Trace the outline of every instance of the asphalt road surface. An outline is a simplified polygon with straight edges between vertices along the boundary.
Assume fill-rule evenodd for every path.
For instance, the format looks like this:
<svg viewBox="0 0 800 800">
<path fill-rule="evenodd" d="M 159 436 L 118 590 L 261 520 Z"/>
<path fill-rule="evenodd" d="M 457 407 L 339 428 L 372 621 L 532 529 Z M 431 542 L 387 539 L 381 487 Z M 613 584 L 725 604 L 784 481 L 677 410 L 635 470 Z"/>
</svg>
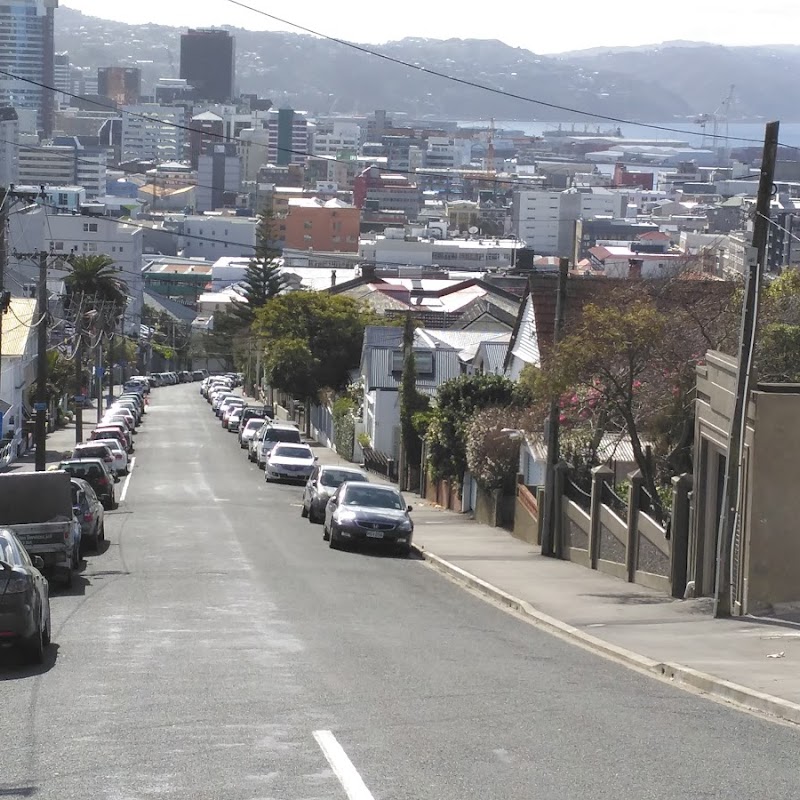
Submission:
<svg viewBox="0 0 800 800">
<path fill-rule="evenodd" d="M 157 389 L 137 438 L 136 465 L 119 510 L 107 515 L 108 552 L 91 556 L 71 593 L 55 593 L 52 601 L 54 645 L 44 668 L 32 670 L 0 656 L 0 797 L 35 797 L 43 800 L 173 798 L 197 800 L 468 800 L 573 800 L 796 799 L 800 796 L 800 731 L 748 715 L 642 676 L 541 632 L 450 583 L 417 560 L 329 550 L 319 528 L 299 518 L 299 488 L 266 484 L 230 434 L 222 430 L 195 385 Z"/>
</svg>

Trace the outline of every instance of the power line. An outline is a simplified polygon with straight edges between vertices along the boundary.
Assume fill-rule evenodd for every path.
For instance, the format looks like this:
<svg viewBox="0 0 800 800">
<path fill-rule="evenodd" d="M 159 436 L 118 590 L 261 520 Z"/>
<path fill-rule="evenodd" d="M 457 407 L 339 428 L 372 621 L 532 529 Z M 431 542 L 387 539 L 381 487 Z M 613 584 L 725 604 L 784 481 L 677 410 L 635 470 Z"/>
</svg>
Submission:
<svg viewBox="0 0 800 800">
<path fill-rule="evenodd" d="M 701 135 L 675 128 L 649 123 L 642 123 L 627 119 L 578 109 L 518 94 L 455 76 L 392 56 L 370 48 L 329 35 L 247 4 L 238 0 L 226 0 L 231 4 L 261 15 L 309 34 L 341 45 L 388 62 L 466 86 L 521 101 L 552 109 L 622 124 L 643 127 L 664 132 L 694 135 Z M 747 142 L 762 145 L 763 141 L 751 138 L 726 136 L 721 134 L 705 134 L 710 138 Z"/>
</svg>

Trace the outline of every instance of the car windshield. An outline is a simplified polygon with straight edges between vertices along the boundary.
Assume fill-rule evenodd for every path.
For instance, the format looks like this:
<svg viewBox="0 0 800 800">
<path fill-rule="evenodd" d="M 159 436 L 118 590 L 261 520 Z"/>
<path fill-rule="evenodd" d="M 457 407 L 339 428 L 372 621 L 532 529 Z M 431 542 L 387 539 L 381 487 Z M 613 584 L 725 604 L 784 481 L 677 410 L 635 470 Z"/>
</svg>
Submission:
<svg viewBox="0 0 800 800">
<path fill-rule="evenodd" d="M 313 459 L 313 454 L 307 449 L 303 447 L 294 447 L 286 445 L 279 445 L 274 448 L 273 452 L 273 456 L 279 457 L 296 458 L 309 460 Z"/>
<path fill-rule="evenodd" d="M 61 469 L 76 477 L 87 478 L 97 478 L 102 476 L 103 472 L 102 468 L 95 464 L 78 463 L 74 462 L 59 465 Z"/>
<path fill-rule="evenodd" d="M 265 438 L 267 441 L 286 442 L 294 442 L 299 443 L 301 439 L 298 429 L 283 429 L 269 428 L 266 433 Z"/>
<path fill-rule="evenodd" d="M 346 481 L 367 481 L 366 476 L 361 473 L 349 470 L 327 469 L 320 474 L 320 483 L 325 486 L 330 487 L 337 487 Z"/>
<path fill-rule="evenodd" d="M 351 484 L 346 487 L 344 494 L 343 505 L 351 505 L 400 510 L 404 509 L 405 505 L 401 496 L 398 492 L 369 485 L 363 485 Z"/>
<path fill-rule="evenodd" d="M 256 419 L 252 418 L 246 423 L 245 431 L 252 430 L 258 430 L 264 423 L 262 419 Z"/>
</svg>

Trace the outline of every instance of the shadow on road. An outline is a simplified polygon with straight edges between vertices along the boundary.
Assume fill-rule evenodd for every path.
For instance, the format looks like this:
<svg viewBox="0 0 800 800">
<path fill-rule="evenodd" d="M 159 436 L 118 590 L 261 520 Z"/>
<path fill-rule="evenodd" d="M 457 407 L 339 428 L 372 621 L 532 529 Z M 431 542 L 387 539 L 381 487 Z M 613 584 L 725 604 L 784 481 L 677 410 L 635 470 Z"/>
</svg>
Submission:
<svg viewBox="0 0 800 800">
<path fill-rule="evenodd" d="M 55 666 L 58 655 L 58 644 L 52 642 L 45 651 L 43 664 L 27 664 L 24 655 L 19 649 L 0 650 L 0 682 L 26 679 L 47 673 Z"/>
</svg>

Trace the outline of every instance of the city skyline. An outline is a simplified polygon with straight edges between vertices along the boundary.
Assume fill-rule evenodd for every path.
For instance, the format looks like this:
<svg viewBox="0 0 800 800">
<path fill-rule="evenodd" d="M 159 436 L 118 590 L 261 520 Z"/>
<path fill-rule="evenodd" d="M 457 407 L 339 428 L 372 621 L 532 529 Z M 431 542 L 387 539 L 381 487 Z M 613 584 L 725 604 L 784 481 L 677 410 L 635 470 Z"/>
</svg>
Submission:
<svg viewBox="0 0 800 800">
<path fill-rule="evenodd" d="M 405 5 L 406 14 L 393 18 L 391 33 L 387 35 L 385 26 L 374 24 L 374 17 L 362 13 L 342 14 L 342 7 L 311 0 L 303 6 L 304 15 L 299 10 L 277 11 L 277 16 L 327 35 L 364 43 L 378 44 L 407 37 L 498 39 L 510 45 L 545 54 L 604 47 L 635 47 L 679 40 L 734 46 L 779 45 L 785 32 L 800 24 L 800 5 L 792 0 L 775 0 L 769 7 L 746 4 L 738 0 L 724 3 L 710 0 L 699 4 L 690 0 L 674 0 L 669 13 L 643 21 L 640 4 L 632 0 L 620 0 L 613 9 L 585 0 L 575 0 L 570 6 L 569 26 L 551 10 L 544 17 L 540 9 L 514 10 L 514 25 L 500 15 L 480 14 L 453 15 L 451 10 L 413 0 Z M 247 8 L 222 0 L 199 6 L 191 0 L 174 0 L 166 6 L 157 0 L 141 0 L 136 4 L 108 4 L 102 0 L 68 0 L 64 5 L 90 15 L 134 24 L 153 23 L 181 27 L 230 26 L 254 30 L 281 30 L 298 32 L 297 28 L 277 22 L 261 14 L 259 10 L 272 13 L 276 10 L 259 0 L 246 1 Z M 723 25 L 733 12 L 737 25 Z"/>
</svg>

